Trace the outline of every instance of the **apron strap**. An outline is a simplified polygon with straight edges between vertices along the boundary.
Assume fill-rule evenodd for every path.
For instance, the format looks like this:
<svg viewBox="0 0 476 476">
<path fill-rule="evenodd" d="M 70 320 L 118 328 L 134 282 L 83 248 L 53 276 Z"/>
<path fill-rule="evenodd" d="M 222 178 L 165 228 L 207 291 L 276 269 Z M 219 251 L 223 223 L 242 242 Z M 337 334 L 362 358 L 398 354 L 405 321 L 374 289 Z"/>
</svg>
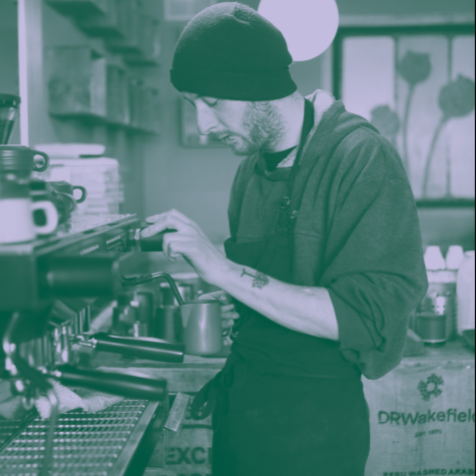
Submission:
<svg viewBox="0 0 476 476">
<path fill-rule="evenodd" d="M 278 221 L 278 228 L 286 228 L 290 230 L 293 228 L 299 209 L 291 210 L 291 203 L 296 177 L 298 173 L 303 152 L 308 136 L 312 129 L 314 124 L 314 105 L 307 99 L 305 99 L 305 105 L 304 118 L 300 141 L 295 160 L 293 164 L 287 188 L 286 194 L 281 201 L 280 209 L 281 207 L 280 217 Z"/>
<path fill-rule="evenodd" d="M 215 375 L 215 377 L 211 380 L 198 392 L 193 401 L 191 407 L 191 415 L 193 420 L 202 420 L 207 418 L 213 411 L 218 404 L 220 411 L 227 413 L 227 405 L 228 403 L 227 392 L 232 386 L 239 387 L 243 386 L 246 376 L 246 362 L 241 357 L 234 353 L 231 353 L 227 360 L 223 369 Z"/>
</svg>

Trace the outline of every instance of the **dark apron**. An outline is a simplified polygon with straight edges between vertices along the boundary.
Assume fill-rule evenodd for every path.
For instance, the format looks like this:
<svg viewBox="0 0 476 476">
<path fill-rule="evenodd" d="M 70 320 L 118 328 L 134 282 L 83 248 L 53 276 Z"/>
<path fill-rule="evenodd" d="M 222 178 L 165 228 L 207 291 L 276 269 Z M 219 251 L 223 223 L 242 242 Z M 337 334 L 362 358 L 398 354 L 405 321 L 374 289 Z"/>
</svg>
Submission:
<svg viewBox="0 0 476 476">
<path fill-rule="evenodd" d="M 351 372 L 347 375 L 306 375 L 296 371 L 281 371 L 282 366 L 247 359 L 242 353 L 232 351 L 223 370 L 196 395 L 191 411 L 195 419 L 201 419 L 213 412 L 213 441 L 212 472 L 214 476 L 363 476 L 370 445 L 369 414 L 360 377 Z M 281 281 L 292 283 L 293 235 L 293 222 L 297 214 L 289 209 L 292 187 L 302 151 L 305 137 L 303 136 L 295 162 L 288 196 L 284 197 L 281 214 L 275 234 L 270 239 L 249 243 L 236 243 L 230 239 L 225 242 L 226 256 L 233 262 L 250 267 Z M 295 332 L 279 326 L 279 339 L 295 339 Z M 239 335 L 243 322 L 238 322 L 234 329 L 235 339 Z M 237 301 L 237 308 L 246 312 L 246 307 Z M 264 316 L 258 315 L 253 318 L 268 321 Z M 322 340 L 315 338 L 316 346 Z"/>
</svg>

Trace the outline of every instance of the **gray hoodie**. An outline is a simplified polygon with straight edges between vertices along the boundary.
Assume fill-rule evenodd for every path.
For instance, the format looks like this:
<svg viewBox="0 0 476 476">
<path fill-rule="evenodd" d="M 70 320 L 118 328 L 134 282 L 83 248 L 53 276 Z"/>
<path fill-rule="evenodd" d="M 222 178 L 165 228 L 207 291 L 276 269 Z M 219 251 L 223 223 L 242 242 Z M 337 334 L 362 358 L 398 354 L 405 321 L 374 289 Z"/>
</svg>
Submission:
<svg viewBox="0 0 476 476">
<path fill-rule="evenodd" d="M 316 125 L 308 136 L 294 188 L 291 205 L 298 213 L 294 229 L 293 284 L 328 288 L 338 321 L 341 353 L 348 362 L 357 366 L 367 378 L 378 379 L 398 365 L 402 357 L 409 315 L 422 299 L 428 287 L 416 207 L 411 189 L 400 158 L 392 145 L 365 119 L 347 112 L 342 102 L 336 101 L 324 114 L 315 106 Z M 273 173 L 264 173 L 262 158 L 253 155 L 241 163 L 234 181 L 229 208 L 231 237 L 237 242 L 259 240 L 273 233 L 279 212 L 279 202 L 285 189 L 289 168 L 279 168 Z M 316 104 L 317 92 L 307 98 Z"/>
</svg>

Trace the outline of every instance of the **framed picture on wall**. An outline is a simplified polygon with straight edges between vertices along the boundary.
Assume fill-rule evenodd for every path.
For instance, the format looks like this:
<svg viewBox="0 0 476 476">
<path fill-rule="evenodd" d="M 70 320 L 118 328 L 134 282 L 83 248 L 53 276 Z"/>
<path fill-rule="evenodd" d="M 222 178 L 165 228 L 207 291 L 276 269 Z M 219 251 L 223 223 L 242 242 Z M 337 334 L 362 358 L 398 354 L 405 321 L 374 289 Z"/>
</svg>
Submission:
<svg viewBox="0 0 476 476">
<path fill-rule="evenodd" d="M 181 144 L 185 147 L 227 147 L 222 142 L 213 139 L 207 136 L 201 135 L 199 133 L 197 122 L 196 110 L 190 102 L 181 97 L 179 100 L 180 112 L 180 126 Z"/>
<path fill-rule="evenodd" d="M 163 7 L 164 5 L 164 17 L 165 21 L 189 21 L 197 14 L 204 9 L 218 2 L 215 0 L 164 0 Z"/>
<path fill-rule="evenodd" d="M 417 203 L 423 206 L 474 206 L 475 190 L 475 60 L 474 25 L 442 25 L 438 26 L 378 27 L 344 27 L 340 29 L 334 43 L 334 91 L 337 97 L 343 101 L 348 111 L 358 114 L 369 120 L 398 150 L 408 175 Z"/>
</svg>

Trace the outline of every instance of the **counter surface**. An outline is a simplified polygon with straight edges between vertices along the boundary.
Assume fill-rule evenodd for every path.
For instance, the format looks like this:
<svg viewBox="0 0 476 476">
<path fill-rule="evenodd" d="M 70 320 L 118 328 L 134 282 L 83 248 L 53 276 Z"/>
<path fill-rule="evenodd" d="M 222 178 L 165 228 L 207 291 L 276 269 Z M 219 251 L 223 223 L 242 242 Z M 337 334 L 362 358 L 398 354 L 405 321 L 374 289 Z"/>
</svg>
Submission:
<svg viewBox="0 0 476 476">
<path fill-rule="evenodd" d="M 173 393 L 179 392 L 195 393 L 212 378 L 225 364 L 226 358 L 210 358 L 191 356 L 185 356 L 184 362 L 180 364 L 174 363 L 164 363 L 135 359 L 127 359 L 118 355 L 102 352 L 95 352 L 91 357 L 91 365 L 95 367 L 128 370 L 135 373 L 142 373 L 150 376 L 168 379 L 169 391 Z M 421 370 L 432 367 L 439 367 L 443 365 L 448 369 L 466 367 L 474 368 L 475 353 L 464 343 L 463 338 L 456 341 L 448 342 L 444 347 L 434 348 L 425 347 L 425 355 L 404 358 L 398 367 L 384 377 L 384 381 L 392 378 L 402 371 Z M 373 381 L 369 381 L 364 378 L 364 386 L 373 385 Z"/>
<path fill-rule="evenodd" d="M 436 362 L 463 361 L 465 360 L 474 362 L 475 358 L 475 352 L 468 346 L 463 338 L 459 338 L 456 340 L 447 342 L 443 347 L 433 347 L 425 346 L 425 351 L 423 355 L 419 356 L 405 357 L 400 364 L 400 366 L 410 366 L 428 363 L 436 364 Z"/>
<path fill-rule="evenodd" d="M 107 367 L 111 366 L 116 367 L 152 368 L 183 369 L 195 369 L 199 368 L 218 369 L 223 367 L 226 361 L 226 357 L 204 357 L 185 355 L 184 362 L 180 364 L 172 363 L 155 362 L 148 360 L 127 358 L 114 354 L 103 352 L 95 352 L 91 357 L 91 364 L 93 367 L 100 366 Z M 439 362 L 446 363 L 453 361 L 463 361 L 474 362 L 475 358 L 475 353 L 462 338 L 448 342 L 442 347 L 429 347 L 425 346 L 425 351 L 423 355 L 403 358 L 399 367 L 409 367 L 427 364 L 435 364 Z"/>
</svg>

